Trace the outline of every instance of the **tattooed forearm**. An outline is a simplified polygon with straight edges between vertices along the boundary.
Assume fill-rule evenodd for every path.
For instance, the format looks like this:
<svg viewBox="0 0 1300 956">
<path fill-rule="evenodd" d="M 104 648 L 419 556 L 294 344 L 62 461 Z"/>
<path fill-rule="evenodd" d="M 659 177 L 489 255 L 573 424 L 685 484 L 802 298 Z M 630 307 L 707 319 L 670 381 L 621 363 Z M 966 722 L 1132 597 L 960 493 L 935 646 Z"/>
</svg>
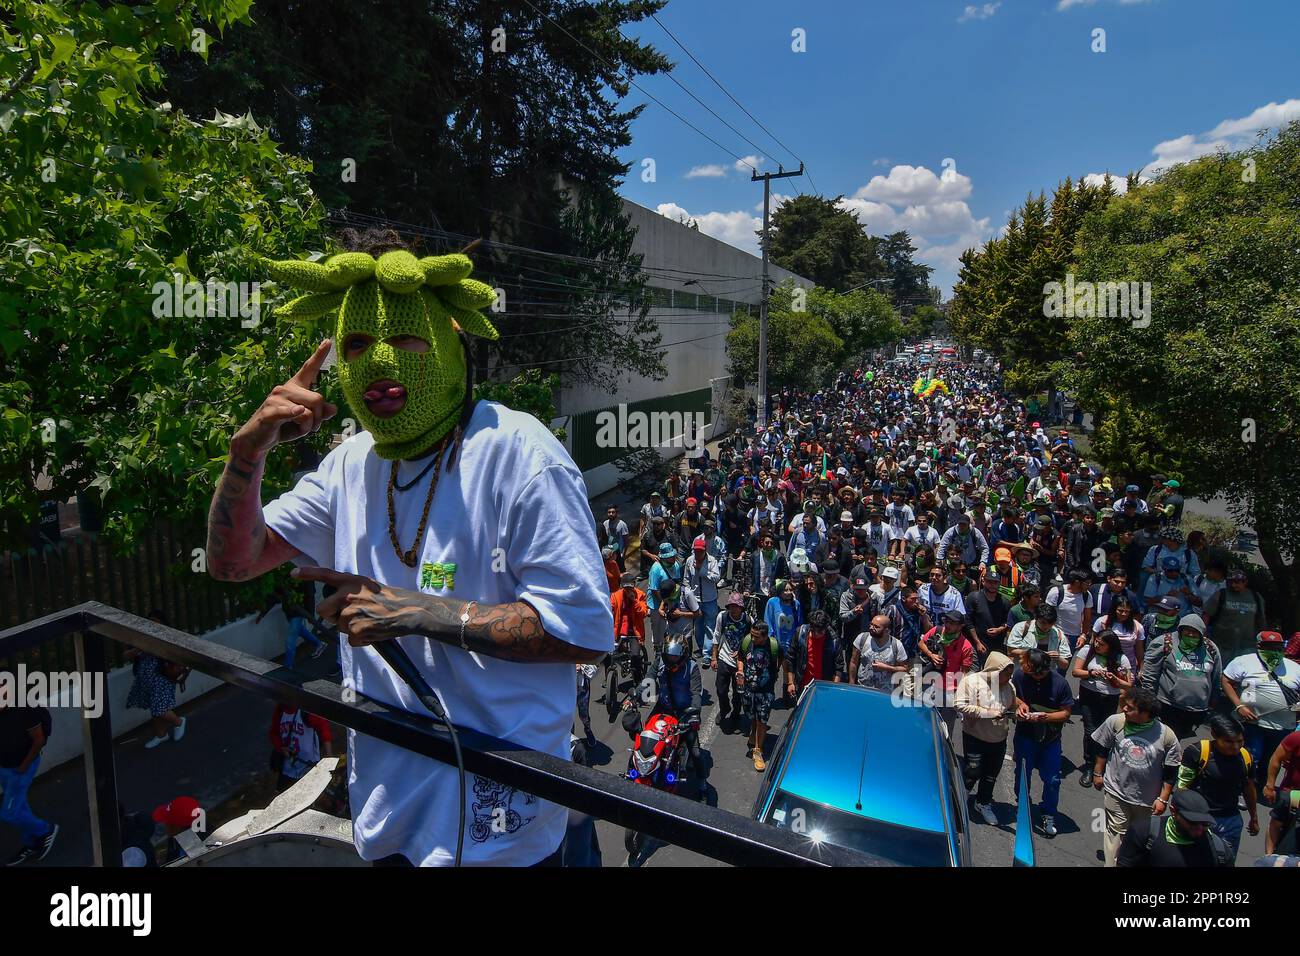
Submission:
<svg viewBox="0 0 1300 956">
<path fill-rule="evenodd" d="M 461 639 L 461 613 L 467 602 L 384 586 L 379 592 L 351 599 L 341 616 L 340 625 L 346 623 L 349 632 L 363 641 L 389 638 L 414 633 L 457 646 Z M 603 652 L 578 647 L 547 634 L 536 611 L 524 601 L 496 605 L 473 605 L 465 629 L 465 641 L 472 651 L 505 660 L 528 662 L 594 663 L 604 657 Z"/>
<path fill-rule="evenodd" d="M 208 519 L 207 560 L 209 573 L 219 580 L 239 581 L 254 576 L 254 564 L 261 554 L 267 538 L 260 497 L 260 488 L 265 458 L 250 459 L 233 449 L 215 491 Z"/>
</svg>

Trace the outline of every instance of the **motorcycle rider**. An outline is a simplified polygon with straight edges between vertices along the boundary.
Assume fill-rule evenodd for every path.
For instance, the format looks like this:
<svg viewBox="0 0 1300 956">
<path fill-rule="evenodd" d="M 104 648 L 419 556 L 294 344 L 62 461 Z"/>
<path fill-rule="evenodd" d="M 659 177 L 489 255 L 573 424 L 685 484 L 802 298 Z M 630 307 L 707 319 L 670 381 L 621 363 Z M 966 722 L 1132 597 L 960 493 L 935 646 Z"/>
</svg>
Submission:
<svg viewBox="0 0 1300 956">
<path fill-rule="evenodd" d="M 692 760 L 701 779 L 706 775 L 700 760 L 698 733 L 703 702 L 701 669 L 691 655 L 685 638 L 675 635 L 669 639 L 656 665 L 655 680 L 658 695 L 651 714 L 669 714 L 690 727 L 684 737 Z"/>
</svg>

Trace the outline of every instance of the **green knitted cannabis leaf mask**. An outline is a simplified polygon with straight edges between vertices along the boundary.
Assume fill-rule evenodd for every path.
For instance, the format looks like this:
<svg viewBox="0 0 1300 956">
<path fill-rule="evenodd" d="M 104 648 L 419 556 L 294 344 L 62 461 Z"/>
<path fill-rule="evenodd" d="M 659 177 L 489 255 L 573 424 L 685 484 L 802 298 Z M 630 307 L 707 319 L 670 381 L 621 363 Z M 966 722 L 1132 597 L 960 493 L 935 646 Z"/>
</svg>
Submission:
<svg viewBox="0 0 1300 956">
<path fill-rule="evenodd" d="M 294 260 L 266 263 L 268 273 L 278 282 L 307 293 L 281 307 L 276 314 L 300 321 L 313 321 L 338 310 L 334 336 L 341 387 L 353 414 L 374 437 L 376 454 L 385 459 L 406 458 L 426 450 L 452 428 L 464 404 L 467 371 L 463 352 L 452 319 L 467 333 L 495 340 L 499 333 L 479 311 L 496 301 L 493 288 L 468 277 L 473 265 L 465 254 L 418 258 L 406 251 L 389 251 L 377 258 L 358 252 L 340 253 L 322 263 Z M 406 405 L 394 416 L 384 419 L 370 413 L 363 399 L 368 384 L 389 378 L 406 388 Z M 428 341 L 430 350 L 420 353 L 394 347 L 387 340 L 406 334 Z M 363 353 L 351 359 L 344 356 L 347 337 L 364 333 L 373 340 Z"/>
</svg>

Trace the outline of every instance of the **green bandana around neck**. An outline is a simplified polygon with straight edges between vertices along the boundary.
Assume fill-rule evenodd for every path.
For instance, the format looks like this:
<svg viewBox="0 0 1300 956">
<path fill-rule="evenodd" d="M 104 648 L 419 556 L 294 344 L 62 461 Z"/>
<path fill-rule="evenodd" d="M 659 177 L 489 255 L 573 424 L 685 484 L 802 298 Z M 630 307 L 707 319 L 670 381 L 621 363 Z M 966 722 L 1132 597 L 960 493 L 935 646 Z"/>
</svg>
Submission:
<svg viewBox="0 0 1300 956">
<path fill-rule="evenodd" d="M 463 409 L 467 387 L 466 357 L 455 328 L 493 341 L 500 336 L 480 311 L 495 302 L 496 294 L 490 285 L 468 278 L 473 266 L 467 255 L 457 254 L 417 259 L 411 252 L 396 250 L 383 253 L 377 260 L 365 252 L 344 252 L 321 262 L 294 260 L 263 262 L 272 278 L 284 285 L 307 293 L 278 308 L 277 315 L 299 321 L 314 321 L 337 311 L 333 335 L 340 383 L 351 412 L 374 437 L 376 454 L 383 459 L 409 458 L 425 451 L 451 430 Z M 405 388 L 406 404 L 397 414 L 385 419 L 372 414 L 363 401 L 369 384 L 388 379 Z M 397 336 L 414 336 L 428 343 L 428 351 L 422 353 L 399 348 L 388 341 Z M 346 358 L 346 340 L 357 333 L 370 337 L 370 345 L 356 358 Z"/>
<path fill-rule="evenodd" d="M 1129 735 L 1143 732 L 1154 726 L 1155 722 L 1154 718 L 1143 723 L 1130 721 L 1126 718 L 1123 730 L 1126 735 Z"/>
<path fill-rule="evenodd" d="M 1177 623 L 1178 619 L 1177 615 L 1165 615 L 1157 614 L 1156 619 L 1157 625 L 1162 628 L 1168 628 L 1173 626 Z"/>
<path fill-rule="evenodd" d="M 946 646 L 953 644 L 959 635 L 959 632 L 950 634 L 945 631 L 941 631 L 939 636 L 942 644 Z"/>
<path fill-rule="evenodd" d="M 1284 653 L 1281 651 L 1268 651 L 1260 650 L 1258 653 L 1261 660 L 1270 672 L 1275 672 L 1284 660 Z"/>
<path fill-rule="evenodd" d="M 1191 845 L 1194 841 L 1189 837 L 1183 834 L 1177 826 L 1175 819 L 1171 814 L 1167 820 L 1165 827 L 1165 835 L 1168 842 L 1172 844 L 1183 846 Z"/>
</svg>

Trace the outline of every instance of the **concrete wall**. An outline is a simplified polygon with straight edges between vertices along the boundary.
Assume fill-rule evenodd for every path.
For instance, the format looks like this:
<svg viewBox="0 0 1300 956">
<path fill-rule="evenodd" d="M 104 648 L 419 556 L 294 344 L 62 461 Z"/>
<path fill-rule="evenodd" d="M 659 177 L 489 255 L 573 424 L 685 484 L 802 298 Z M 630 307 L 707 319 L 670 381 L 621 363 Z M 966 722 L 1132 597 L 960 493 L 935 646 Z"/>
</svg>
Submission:
<svg viewBox="0 0 1300 956">
<path fill-rule="evenodd" d="M 666 269 L 710 275 L 679 274 L 676 280 L 660 273 L 649 279 L 649 285 L 756 304 L 761 301 L 762 259 L 625 199 L 624 210 L 636 231 L 632 251 L 643 256 L 643 268 L 655 271 Z M 558 411 L 563 415 L 708 387 L 712 380 L 727 374 L 725 334 L 729 329 L 730 313 L 714 314 L 691 310 L 655 308 L 651 311 L 660 319 L 668 377 L 660 382 L 628 375 L 613 378 L 606 388 L 588 385 L 565 386 L 558 397 Z M 810 288 L 813 283 L 771 263 L 768 274 L 774 286 L 791 277 L 799 285 Z"/>
<path fill-rule="evenodd" d="M 284 654 L 284 640 L 289 624 L 278 607 L 258 624 L 254 624 L 254 614 L 199 636 L 261 658 L 272 659 Z M 81 709 L 68 706 L 68 701 L 60 700 L 57 706 L 50 706 L 53 724 L 50 740 L 42 755 L 38 776 L 70 760 L 80 757 L 83 752 Z M 111 671 L 107 678 L 108 707 L 114 739 L 149 722 L 150 714 L 144 709 L 126 709 L 126 701 L 133 679 L 130 666 Z M 222 681 L 194 670 L 188 678 L 183 692 L 178 689 L 176 697 L 178 705 L 188 702 L 222 685 Z"/>
</svg>

